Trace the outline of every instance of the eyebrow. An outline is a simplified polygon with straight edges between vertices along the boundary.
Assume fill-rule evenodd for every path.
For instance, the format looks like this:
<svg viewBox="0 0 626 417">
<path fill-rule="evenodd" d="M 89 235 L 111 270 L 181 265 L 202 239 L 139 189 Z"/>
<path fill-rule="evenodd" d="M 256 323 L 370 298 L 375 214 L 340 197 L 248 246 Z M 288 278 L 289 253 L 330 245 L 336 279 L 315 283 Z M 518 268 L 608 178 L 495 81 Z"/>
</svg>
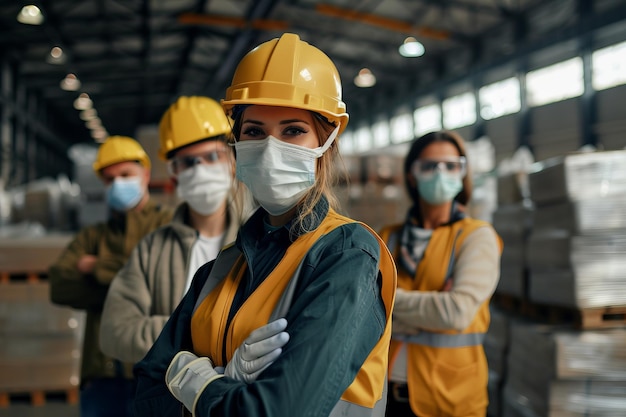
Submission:
<svg viewBox="0 0 626 417">
<path fill-rule="evenodd" d="M 310 124 L 306 121 L 301 119 L 286 119 L 288 120 L 283 120 L 279 122 L 280 125 L 291 124 L 289 123 L 300 122 L 308 125 Z M 261 121 L 249 119 L 247 119 L 242 122 L 242 124 L 246 123 L 250 123 L 258 125 L 262 125 L 266 124 Z"/>
</svg>

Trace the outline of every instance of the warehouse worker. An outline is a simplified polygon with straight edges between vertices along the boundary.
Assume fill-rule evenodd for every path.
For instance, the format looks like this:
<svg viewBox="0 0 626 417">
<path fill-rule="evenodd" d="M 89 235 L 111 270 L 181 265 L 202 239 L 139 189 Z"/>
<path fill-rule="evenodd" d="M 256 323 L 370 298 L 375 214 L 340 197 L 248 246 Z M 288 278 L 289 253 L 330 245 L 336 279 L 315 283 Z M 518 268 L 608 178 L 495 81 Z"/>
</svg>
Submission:
<svg viewBox="0 0 626 417">
<path fill-rule="evenodd" d="M 334 64 L 323 52 L 292 34 L 285 34 L 253 48 L 239 63 L 222 105 L 232 119 L 237 162 L 236 174 L 261 206 L 238 231 L 236 243 L 222 250 L 216 260 L 198 270 L 191 287 L 145 358 L 134 367 L 139 382 L 134 410 L 137 416 L 179 415 L 181 410 L 196 416 L 342 416 L 380 416 L 384 415 L 387 359 L 395 285 L 395 268 L 392 257 L 376 233 L 363 224 L 337 214 L 331 186 L 337 165 L 334 158 L 338 156 L 337 138 L 348 122 L 339 76 Z M 273 362 L 253 378 L 242 381 L 230 376 L 227 369 L 237 365 L 255 331 L 276 318 L 284 318 L 289 339 Z"/>
<path fill-rule="evenodd" d="M 127 362 L 137 362 L 144 357 L 187 290 L 197 269 L 207 262 L 214 259 L 224 244 L 235 240 L 238 227 L 242 222 L 229 195 L 235 174 L 234 153 L 227 143 L 231 130 L 230 123 L 220 104 L 211 98 L 196 96 L 182 96 L 169 107 L 160 121 L 160 157 L 167 161 L 168 171 L 176 187 L 178 196 L 183 202 L 178 207 L 171 223 L 150 234 L 140 241 L 125 267 L 120 271 L 109 289 L 102 316 L 100 344 L 104 353 Z"/>
<path fill-rule="evenodd" d="M 485 416 L 488 403 L 487 390 L 488 368 L 482 343 L 490 321 L 489 302 L 498 282 L 502 243 L 492 226 L 486 222 L 468 217 L 465 207 L 471 198 L 472 186 L 463 139 L 452 131 L 439 131 L 426 134 L 413 142 L 405 159 L 404 168 L 406 190 L 413 204 L 404 223 L 385 227 L 380 234 L 388 244 L 398 266 L 398 286 L 393 314 L 393 331 L 389 359 L 389 381 L 387 415 L 391 417 L 432 416 L 460 417 Z"/>
<path fill-rule="evenodd" d="M 64 305 L 87 312 L 82 356 L 80 405 L 81 417 L 102 416 L 128 416 L 134 391 L 134 382 L 132 378 L 132 364 L 125 364 L 106 356 L 100 351 L 98 338 L 101 312 L 110 283 L 127 260 L 132 250 L 145 235 L 171 220 L 172 212 L 163 208 L 150 199 L 148 188 L 150 176 L 150 159 L 138 142 L 129 137 L 111 136 L 99 148 L 93 168 L 106 187 L 106 201 L 110 209 L 108 222 L 85 227 L 76 236 L 49 270 L 50 296 L 53 303 Z"/>
</svg>

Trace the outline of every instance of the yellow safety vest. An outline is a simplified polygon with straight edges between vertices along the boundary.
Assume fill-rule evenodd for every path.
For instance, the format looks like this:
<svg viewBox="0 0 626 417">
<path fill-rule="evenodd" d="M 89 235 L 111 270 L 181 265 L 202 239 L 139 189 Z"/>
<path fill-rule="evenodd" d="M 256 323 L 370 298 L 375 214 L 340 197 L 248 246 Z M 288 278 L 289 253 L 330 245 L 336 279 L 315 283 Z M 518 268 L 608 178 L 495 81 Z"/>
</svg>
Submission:
<svg viewBox="0 0 626 417">
<path fill-rule="evenodd" d="M 276 317 L 276 311 L 285 308 L 285 294 L 289 293 L 290 284 L 297 280 L 299 268 L 307 253 L 319 238 L 340 226 L 355 221 L 340 215 L 331 209 L 318 228 L 297 238 L 289 247 L 283 257 L 275 268 L 243 304 L 234 316 L 228 328 L 226 324 L 234 297 L 247 268 L 246 260 L 241 253 L 219 254 L 224 257 L 230 256 L 230 269 L 225 278 L 211 281 L 211 275 L 206 281 L 212 288 L 203 288 L 191 321 L 191 329 L 194 352 L 200 355 L 210 357 L 216 366 L 226 366 L 222 359 L 225 355 L 227 361 L 231 360 L 236 348 L 242 344 L 252 331 L 281 316 Z M 380 247 L 379 269 L 382 274 L 382 284 L 381 293 L 386 311 L 387 321 L 383 335 L 367 357 L 355 379 L 344 393 L 331 415 L 364 416 L 383 416 L 386 402 L 385 392 L 389 342 L 391 337 L 391 315 L 395 298 L 396 278 L 395 262 L 382 239 L 369 226 L 360 223 L 378 239 Z M 215 270 L 219 261 L 219 256 L 213 268 Z"/>
<path fill-rule="evenodd" d="M 393 335 L 390 347 L 389 369 L 392 369 L 394 360 L 402 345 L 406 343 L 407 355 L 407 380 L 410 406 L 413 412 L 421 417 L 434 416 L 465 416 L 484 415 L 488 402 L 487 391 L 488 367 L 482 344 L 490 323 L 489 300 L 485 300 L 479 308 L 471 324 L 462 331 L 421 331 L 414 336 Z M 398 272 L 398 288 L 416 291 L 440 291 L 443 287 L 446 279 L 450 279 L 455 260 L 455 256 L 467 236 L 479 227 L 490 226 L 487 222 L 470 218 L 465 218 L 448 225 L 434 229 L 414 277 L 401 268 Z M 388 226 L 380 232 L 381 237 L 388 243 L 399 235 L 402 225 Z M 399 252 L 398 245 L 390 245 L 396 257 Z M 503 245 L 500 239 L 500 250 Z"/>
</svg>

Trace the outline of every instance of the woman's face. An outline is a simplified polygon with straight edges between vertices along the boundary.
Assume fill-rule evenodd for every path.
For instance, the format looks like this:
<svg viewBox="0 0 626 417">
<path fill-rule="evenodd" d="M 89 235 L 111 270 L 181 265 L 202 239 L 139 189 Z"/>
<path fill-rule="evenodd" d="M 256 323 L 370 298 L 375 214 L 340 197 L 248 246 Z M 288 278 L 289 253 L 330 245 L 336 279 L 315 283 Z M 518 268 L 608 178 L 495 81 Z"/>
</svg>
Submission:
<svg viewBox="0 0 626 417">
<path fill-rule="evenodd" d="M 270 135 L 280 140 L 288 143 L 313 149 L 319 147 L 319 139 L 314 127 L 313 118 L 312 113 L 306 110 L 284 107 L 253 105 L 245 109 L 242 119 L 240 141 L 257 140 L 261 140 Z"/>
<path fill-rule="evenodd" d="M 412 186 L 417 186 L 417 178 L 421 175 L 428 176 L 433 174 L 435 169 L 444 169 L 450 174 L 459 174 L 462 178 L 465 169 L 464 164 L 459 162 L 461 158 L 458 149 L 452 143 L 445 141 L 438 141 L 432 143 L 425 147 L 417 159 L 413 164 L 412 172 L 407 176 Z"/>
</svg>

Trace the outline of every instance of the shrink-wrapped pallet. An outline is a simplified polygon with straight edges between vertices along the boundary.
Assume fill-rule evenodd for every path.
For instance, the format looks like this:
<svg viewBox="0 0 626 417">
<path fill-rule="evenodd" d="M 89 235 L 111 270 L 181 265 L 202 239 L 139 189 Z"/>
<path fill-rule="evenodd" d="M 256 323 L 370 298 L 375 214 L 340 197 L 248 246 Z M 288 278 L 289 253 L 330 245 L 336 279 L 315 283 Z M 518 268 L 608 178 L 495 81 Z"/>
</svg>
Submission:
<svg viewBox="0 0 626 417">
<path fill-rule="evenodd" d="M 532 214 L 533 229 L 538 231 L 555 229 L 568 231 L 572 234 L 611 234 L 615 230 L 626 230 L 626 192 L 623 194 L 576 201 L 565 201 L 538 207 Z"/>
<path fill-rule="evenodd" d="M 556 230 L 533 233 L 528 241 L 527 250 L 527 259 L 529 271 L 529 299 L 537 303 L 575 308 L 579 309 L 626 305 L 626 292 L 624 288 L 626 281 L 626 229 L 616 231 L 611 234 L 589 235 L 573 235 L 563 230 Z"/>
<path fill-rule="evenodd" d="M 42 273 L 46 273 L 49 268 L 57 259 L 73 238 L 72 234 L 64 233 L 48 234 L 42 236 L 30 237 L 29 236 L 21 237 L 14 236 L 8 237 L 0 237 L 0 274 L 4 273 L 10 275 L 15 274 Z"/>
<path fill-rule="evenodd" d="M 0 285 L 0 337 L 3 341 L 0 347 L 0 393 L 25 393 L 37 391 L 64 391 L 78 387 L 79 382 L 80 368 L 80 355 L 83 333 L 84 313 L 67 308 L 54 305 L 49 301 L 49 286 L 47 282 L 28 283 L 24 282 L 12 282 Z"/>
<path fill-rule="evenodd" d="M 550 417 L 622 417 L 626 415 L 626 381 L 608 381 L 588 380 L 568 381 L 562 380 L 552 382 L 550 389 L 551 393 L 550 400 Z"/>
<path fill-rule="evenodd" d="M 493 226 L 503 240 L 503 250 L 501 256 L 501 265 L 500 276 L 496 291 L 497 293 L 509 295 L 520 298 L 525 297 L 526 279 L 525 250 L 527 238 L 531 228 L 531 217 L 532 209 L 524 204 L 513 204 L 498 207 L 493 214 Z"/>
<path fill-rule="evenodd" d="M 566 328 L 525 323 L 513 323 L 511 327 L 509 352 L 507 364 L 507 374 L 503 398 L 503 416 L 531 415 L 555 417 L 564 415 L 562 404 L 564 398 L 577 398 L 580 404 L 584 404 L 587 414 L 569 414 L 573 416 L 591 416 L 624 415 L 623 402 L 615 401 L 599 404 L 597 400 L 603 397 L 615 398 L 614 386 L 623 386 L 626 382 L 626 329 L 587 330 L 579 331 Z M 584 395 L 580 395 L 580 383 L 594 388 Z"/>
<path fill-rule="evenodd" d="M 626 193 L 626 151 L 614 151 L 583 153 L 572 154 L 548 159 L 537 163 L 533 166 L 533 170 L 529 175 L 530 194 L 533 202 L 539 206 L 561 201 L 575 201 L 623 195 Z"/>
</svg>

